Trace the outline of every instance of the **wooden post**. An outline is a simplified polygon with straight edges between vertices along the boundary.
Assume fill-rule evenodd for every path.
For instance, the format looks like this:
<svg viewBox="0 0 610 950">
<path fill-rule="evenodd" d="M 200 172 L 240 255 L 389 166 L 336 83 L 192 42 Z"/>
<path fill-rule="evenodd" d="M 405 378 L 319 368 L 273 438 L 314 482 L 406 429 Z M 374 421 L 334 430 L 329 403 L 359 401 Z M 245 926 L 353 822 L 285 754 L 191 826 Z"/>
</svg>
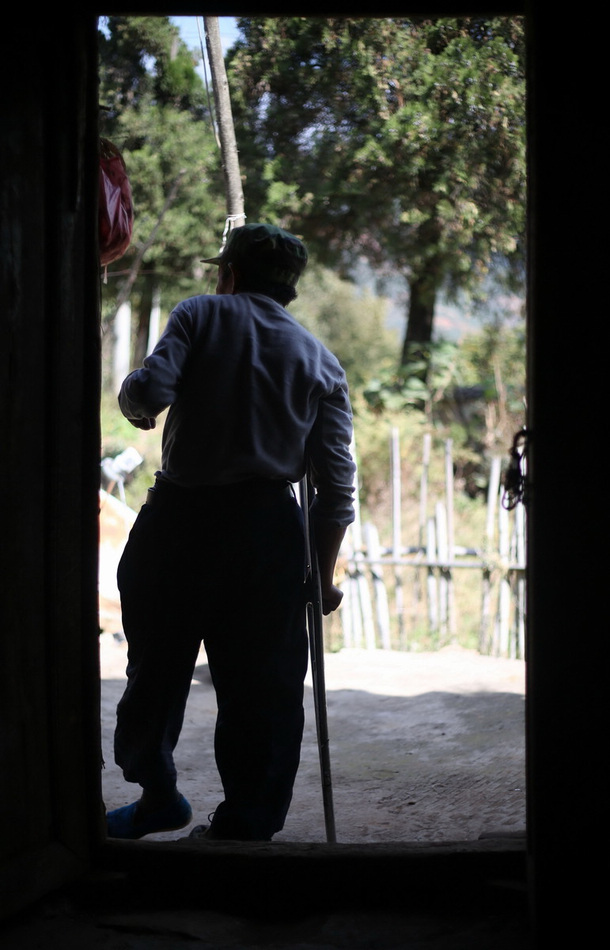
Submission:
<svg viewBox="0 0 610 950">
<path fill-rule="evenodd" d="M 118 309 L 114 318 L 113 331 L 114 335 L 113 350 L 113 386 L 117 394 L 123 381 L 130 371 L 131 367 L 131 304 L 127 300 Z"/>
<path fill-rule="evenodd" d="M 430 433 L 425 433 L 423 439 L 422 468 L 420 482 L 419 522 L 418 539 L 418 545 L 420 552 L 424 553 L 426 548 L 427 501 L 431 438 Z M 420 570 L 416 570 L 413 585 L 412 620 L 415 626 L 422 599 L 423 574 Z"/>
<path fill-rule="evenodd" d="M 354 506 L 355 518 L 351 526 L 351 532 L 353 540 L 353 556 L 355 584 L 357 592 L 354 607 L 358 604 L 365 644 L 368 649 L 375 649 L 375 634 L 370 593 L 366 576 L 363 570 L 364 561 L 362 535 L 362 528 L 359 495 L 358 476 L 356 472 L 355 479 Z M 356 457 L 354 452 L 352 457 Z"/>
<path fill-rule="evenodd" d="M 503 656 L 508 656 L 509 639 L 510 587 L 508 572 L 510 546 L 508 512 L 504 507 L 499 506 L 499 552 L 502 569 L 502 575 L 500 581 L 498 608 L 497 631 L 495 650 L 496 655 Z"/>
<path fill-rule="evenodd" d="M 391 435 L 392 498 L 392 544 L 393 556 L 397 561 L 402 555 L 401 504 L 401 472 L 398 428 L 393 427 Z M 394 572 L 395 590 L 395 606 L 398 628 L 398 641 L 401 648 L 405 647 L 403 578 L 400 565 L 396 564 Z"/>
<path fill-rule="evenodd" d="M 454 484 L 452 450 L 452 439 L 447 439 L 445 445 L 445 472 L 446 494 L 447 542 L 447 563 L 451 564 L 454 559 L 455 549 L 454 526 Z M 447 566 L 446 570 L 447 598 L 447 620 L 449 637 L 451 642 L 456 642 L 456 625 L 452 568 Z"/>
<path fill-rule="evenodd" d="M 227 217 L 234 224 L 239 221 L 243 224 L 245 219 L 243 190 L 240 172 L 237 146 L 234 128 L 228 83 L 222 51 L 219 26 L 217 17 L 204 17 L 206 45 L 212 78 L 214 98 L 226 191 Z"/>
<path fill-rule="evenodd" d="M 440 499 L 435 506 L 435 515 L 426 520 L 425 554 L 422 559 L 420 547 L 405 550 L 397 542 L 396 524 L 393 525 L 393 547 L 382 553 L 377 528 L 369 523 L 361 526 L 359 505 L 356 501 L 356 518 L 346 537 L 346 554 L 349 565 L 349 594 L 344 598 L 346 638 L 348 621 L 352 637 L 351 645 L 374 647 L 376 638 L 383 648 L 391 648 L 396 631 L 388 605 L 388 597 L 384 579 L 384 567 L 405 573 L 409 569 L 427 572 L 427 628 L 436 646 L 457 641 L 452 598 L 454 581 L 463 568 L 483 571 L 483 579 L 479 647 L 480 653 L 523 658 L 525 633 L 524 612 L 525 577 L 524 524 L 526 512 L 521 504 L 516 510 L 514 520 L 504 507 L 499 505 L 501 459 L 492 459 L 489 485 L 484 557 L 476 560 L 460 560 L 460 555 L 477 555 L 477 549 L 469 550 L 455 544 L 453 518 L 454 485 L 452 476 L 451 441 L 445 445 L 446 481 L 446 502 Z M 492 609 L 492 583 L 497 586 L 498 596 Z M 408 649 L 408 645 L 399 643 L 398 648 Z M 368 576 L 371 571 L 372 591 Z"/>
<path fill-rule="evenodd" d="M 431 632 L 436 632 L 438 629 L 438 607 L 437 584 L 434 569 L 432 565 L 436 562 L 436 536 L 435 523 L 434 519 L 430 517 L 427 521 L 427 530 L 426 547 L 428 567 L 427 572 L 428 612 L 428 624 Z"/>
<path fill-rule="evenodd" d="M 149 325 L 149 329 L 147 345 L 147 356 L 151 353 L 159 339 L 160 331 L 161 299 L 161 293 L 158 284 L 153 291 L 153 297 Z"/>
<path fill-rule="evenodd" d="M 419 546 L 424 547 L 427 513 L 427 496 L 431 441 L 431 437 L 429 433 L 425 433 L 423 441 L 422 470 L 420 482 L 420 498 L 419 521 Z"/>
<path fill-rule="evenodd" d="M 526 558 L 525 551 L 525 506 L 519 503 L 515 510 L 515 515 L 517 542 L 517 563 L 519 567 L 517 578 L 516 611 L 517 616 L 515 623 L 516 655 L 521 660 L 525 658 L 525 562 Z"/>
<path fill-rule="evenodd" d="M 354 600 L 354 584 L 350 568 L 353 558 L 353 549 L 351 543 L 351 525 L 345 536 L 344 547 L 347 556 L 348 568 L 345 579 L 342 585 L 344 596 L 340 607 L 341 615 L 342 635 L 344 648 L 353 648 L 355 644 L 354 634 L 355 630 L 355 624 L 354 611 L 355 607 Z"/>
<path fill-rule="evenodd" d="M 479 639 L 479 652 L 483 654 L 490 652 L 491 646 L 490 624 L 491 620 L 491 568 L 489 564 L 489 560 L 493 546 L 495 526 L 495 515 L 500 486 L 501 466 L 501 461 L 500 457 L 493 457 L 491 463 L 490 476 L 488 490 L 485 547 L 484 547 L 487 566 L 483 568 L 482 581 L 482 600 Z"/>
<path fill-rule="evenodd" d="M 437 558 L 439 567 L 439 579 L 438 583 L 439 595 L 439 629 L 441 646 L 445 644 L 447 640 L 449 601 L 449 592 L 448 571 L 447 567 L 448 559 L 447 534 L 447 515 L 445 505 L 439 501 L 436 505 Z"/>
<path fill-rule="evenodd" d="M 365 544 L 368 558 L 370 562 L 371 572 L 375 597 L 375 604 L 378 628 L 381 645 L 384 649 L 391 649 L 390 620 L 387 593 L 383 577 L 383 570 L 381 562 L 381 550 L 377 528 L 368 521 L 364 526 Z"/>
</svg>

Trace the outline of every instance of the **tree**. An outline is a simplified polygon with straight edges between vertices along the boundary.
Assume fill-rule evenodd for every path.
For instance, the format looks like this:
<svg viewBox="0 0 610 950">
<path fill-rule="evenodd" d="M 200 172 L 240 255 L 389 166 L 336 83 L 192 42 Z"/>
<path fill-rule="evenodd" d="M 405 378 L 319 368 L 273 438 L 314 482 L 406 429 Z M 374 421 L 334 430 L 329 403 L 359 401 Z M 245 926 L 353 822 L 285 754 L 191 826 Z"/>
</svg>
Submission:
<svg viewBox="0 0 610 950">
<path fill-rule="evenodd" d="M 109 17 L 100 33 L 100 103 L 102 107 L 101 132 L 121 149 L 132 186 L 135 214 L 132 244 L 125 256 L 107 269 L 110 303 L 107 319 L 111 321 L 121 297 L 128 296 L 137 312 L 137 338 L 140 342 L 132 361 L 139 365 L 146 343 L 151 301 L 158 288 L 172 294 L 172 304 L 189 293 L 201 292 L 202 258 L 216 252 L 220 242 L 225 218 L 221 162 L 206 102 L 205 89 L 195 69 L 197 59 L 180 40 L 178 32 L 167 17 Z"/>
<path fill-rule="evenodd" d="M 319 265 L 314 260 L 308 266 L 299 283 L 299 295 L 289 308 L 292 315 L 326 345 L 338 358 L 345 371 L 351 394 L 360 391 L 369 381 L 371 373 L 380 371 L 382 367 L 390 364 L 396 347 L 395 334 L 386 328 L 385 321 L 389 301 L 357 289 L 351 281 L 342 280 L 332 271 Z"/>
<path fill-rule="evenodd" d="M 228 58 L 248 208 L 303 234 L 320 259 L 345 269 L 357 255 L 365 256 L 380 271 L 404 274 L 411 288 L 400 363 L 427 359 L 432 336 L 435 304 L 440 290 L 474 289 L 480 284 L 497 258 L 515 278 L 523 266 L 525 214 L 524 45 L 522 21 L 516 18 L 392 19 L 278 17 L 238 19 L 241 36 Z"/>
<path fill-rule="evenodd" d="M 170 105 L 182 111 L 188 111 L 202 119 L 206 115 L 204 90 L 195 69 L 196 60 L 180 38 L 178 29 L 165 17 L 127 17 L 112 16 L 103 19 L 98 34 L 100 57 L 100 102 L 110 116 L 117 116 L 131 106 L 140 106 L 150 100 L 159 105 Z"/>
</svg>

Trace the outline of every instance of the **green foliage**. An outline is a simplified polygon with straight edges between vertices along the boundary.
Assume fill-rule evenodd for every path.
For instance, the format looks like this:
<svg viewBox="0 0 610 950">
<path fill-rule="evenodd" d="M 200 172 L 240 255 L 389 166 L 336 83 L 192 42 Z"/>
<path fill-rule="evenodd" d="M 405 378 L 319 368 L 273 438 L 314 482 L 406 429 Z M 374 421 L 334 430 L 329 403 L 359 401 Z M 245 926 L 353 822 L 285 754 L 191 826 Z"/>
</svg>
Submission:
<svg viewBox="0 0 610 950">
<path fill-rule="evenodd" d="M 411 361 L 397 370 L 393 368 L 386 368 L 369 380 L 364 390 L 364 396 L 372 410 L 378 414 L 386 410 L 394 411 L 420 409 L 427 406 L 430 413 L 433 400 L 447 391 L 450 385 L 457 383 L 457 368 L 458 346 L 450 342 L 443 341 L 436 343 L 429 343 L 424 347 L 418 346 L 419 359 Z M 423 370 L 427 370 L 426 380 L 422 379 Z"/>
<path fill-rule="evenodd" d="M 515 325 L 509 323 L 485 325 L 478 333 L 471 333 L 461 342 L 457 367 L 464 390 L 478 393 L 466 411 L 463 407 L 456 412 L 455 402 L 447 407 L 460 423 L 465 443 L 480 456 L 489 456 L 493 454 L 507 455 L 514 436 L 525 424 L 526 379 L 525 326 L 520 322 Z"/>
<path fill-rule="evenodd" d="M 525 157 L 524 44 L 522 22 L 517 18 L 395 19 L 275 17 L 239 19 L 241 37 L 230 55 L 230 80 L 241 151 L 246 169 L 246 202 L 255 215 L 268 216 L 303 233 L 322 260 L 333 265 L 361 253 L 378 268 L 395 269 L 409 277 L 414 304 L 424 292 L 425 307 L 411 309 L 411 340 L 430 340 L 434 299 L 441 287 L 474 289 L 499 257 L 516 272 L 522 262 L 525 218 Z"/>
<path fill-rule="evenodd" d="M 421 458 L 421 448 L 424 435 L 430 429 L 423 413 L 408 413 L 387 408 L 382 414 L 372 411 L 361 392 L 352 394 L 352 400 L 360 495 L 365 517 L 370 518 L 381 529 L 389 527 L 391 482 L 391 434 L 393 429 L 397 430 L 400 440 L 405 481 L 409 498 L 414 497 L 418 486 L 413 476 Z"/>
<path fill-rule="evenodd" d="M 211 244 L 215 229 L 218 244 L 222 230 L 222 205 L 210 184 L 218 157 L 215 143 L 206 124 L 194 120 L 190 114 L 167 106 L 150 105 L 146 110 L 129 108 L 120 115 L 114 124 L 115 137 L 121 145 L 131 181 L 135 211 L 134 234 L 131 252 L 120 264 L 123 269 L 140 244 L 148 240 L 165 208 L 160 229 L 145 256 L 146 269 L 154 270 L 157 281 L 161 283 L 174 281 L 178 276 L 193 278 L 196 263 Z M 175 201 L 166 208 L 166 204 L 172 188 L 177 181 L 178 187 Z"/>
<path fill-rule="evenodd" d="M 483 385 L 486 399 L 498 394 L 499 385 L 506 390 L 511 410 L 516 411 L 522 407 L 525 394 L 525 324 L 494 323 L 483 326 L 479 332 L 468 334 L 460 343 L 459 364 L 464 386 Z"/>
<path fill-rule="evenodd" d="M 352 282 L 343 280 L 333 272 L 313 262 L 307 269 L 299 284 L 299 297 L 290 306 L 290 312 L 335 354 L 344 368 L 351 391 L 356 392 L 366 383 L 373 368 L 391 363 L 396 349 L 396 336 L 385 325 L 388 302 L 367 292 L 359 292 Z"/>
<path fill-rule="evenodd" d="M 204 271 L 199 259 L 218 249 L 226 216 L 220 156 L 207 110 L 203 86 L 195 68 L 196 63 L 167 17 L 109 17 L 100 33 L 100 72 L 101 134 L 111 139 L 122 151 L 132 188 L 134 207 L 134 231 L 130 248 L 120 260 L 109 266 L 104 291 L 105 312 L 110 320 L 114 314 L 114 302 L 128 270 L 138 263 L 138 276 L 129 295 L 139 323 L 148 316 L 137 312 L 138 301 L 150 301 L 151 285 L 164 290 L 174 303 L 185 296 L 199 292 Z"/>
<path fill-rule="evenodd" d="M 204 90 L 195 69 L 197 60 L 180 39 L 178 30 L 167 17 L 126 17 L 112 16 L 104 19 L 98 34 L 100 57 L 100 103 L 113 117 L 132 107 L 144 107 L 152 100 L 158 105 L 170 105 L 181 110 L 188 110 L 203 117 Z"/>
<path fill-rule="evenodd" d="M 494 455 L 507 456 L 514 434 L 525 424 L 525 337 L 522 323 L 487 324 L 458 343 L 444 342 L 430 346 L 427 355 L 430 368 L 426 384 L 421 381 L 417 362 L 397 370 L 387 366 L 372 375 L 359 394 L 357 428 L 365 433 L 372 428 L 385 429 L 401 418 L 407 418 L 409 431 L 429 431 L 438 440 L 452 439 L 456 484 L 467 496 L 477 496 L 486 490 L 489 460 Z M 366 435 L 364 441 L 358 436 L 361 456 L 372 451 L 373 457 L 365 463 L 368 470 L 373 469 L 376 450 Z"/>
</svg>

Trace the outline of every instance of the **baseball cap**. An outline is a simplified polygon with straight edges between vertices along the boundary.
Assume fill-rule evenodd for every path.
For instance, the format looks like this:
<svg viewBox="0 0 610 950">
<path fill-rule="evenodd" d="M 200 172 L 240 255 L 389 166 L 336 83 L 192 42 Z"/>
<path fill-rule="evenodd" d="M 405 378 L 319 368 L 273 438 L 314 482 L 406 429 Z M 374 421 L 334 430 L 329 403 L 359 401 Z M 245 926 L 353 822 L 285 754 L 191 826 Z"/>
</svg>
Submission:
<svg viewBox="0 0 610 950">
<path fill-rule="evenodd" d="M 217 257 L 202 260 L 203 263 L 219 265 L 226 262 L 241 265 L 249 271 L 256 269 L 258 275 L 274 283 L 286 285 L 294 287 L 306 267 L 308 256 L 305 246 L 297 237 L 276 226 L 265 224 L 253 223 L 234 228 L 229 232 L 225 246 Z"/>
</svg>

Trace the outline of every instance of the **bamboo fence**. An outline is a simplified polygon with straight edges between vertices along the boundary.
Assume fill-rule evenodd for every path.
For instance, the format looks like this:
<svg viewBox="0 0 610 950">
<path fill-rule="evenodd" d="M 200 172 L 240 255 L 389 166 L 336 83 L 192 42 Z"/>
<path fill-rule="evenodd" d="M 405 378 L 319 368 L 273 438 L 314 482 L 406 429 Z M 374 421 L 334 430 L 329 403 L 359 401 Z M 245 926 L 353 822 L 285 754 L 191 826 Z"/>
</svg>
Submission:
<svg viewBox="0 0 610 950">
<path fill-rule="evenodd" d="M 444 497 L 429 498 L 430 436 L 423 438 L 417 536 L 409 546 L 404 544 L 402 523 L 403 507 L 399 437 L 396 428 L 391 433 L 392 526 L 389 544 L 382 544 L 377 526 L 362 520 L 356 484 L 356 519 L 347 532 L 339 558 L 345 573 L 341 585 L 344 595 L 338 618 L 330 624 L 329 648 L 404 649 L 439 648 L 453 644 L 476 646 L 480 653 L 522 659 L 525 651 L 525 512 L 522 502 L 509 511 L 502 503 L 501 457 L 494 457 L 490 464 L 484 534 L 476 547 L 459 546 L 455 538 L 453 461 L 451 439 L 444 443 Z M 467 608 L 456 606 L 466 573 L 471 572 Z M 464 638 L 464 627 L 469 631 L 467 644 Z"/>
</svg>

